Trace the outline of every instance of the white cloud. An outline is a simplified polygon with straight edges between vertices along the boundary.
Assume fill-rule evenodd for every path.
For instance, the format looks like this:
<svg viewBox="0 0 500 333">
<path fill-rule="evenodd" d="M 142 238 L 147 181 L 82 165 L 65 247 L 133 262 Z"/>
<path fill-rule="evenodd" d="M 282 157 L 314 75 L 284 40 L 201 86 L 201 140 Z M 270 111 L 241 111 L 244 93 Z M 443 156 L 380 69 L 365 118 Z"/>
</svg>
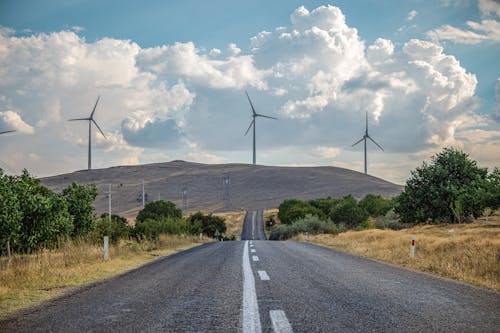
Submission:
<svg viewBox="0 0 500 333">
<path fill-rule="evenodd" d="M 312 151 L 312 155 L 320 158 L 327 159 L 332 159 L 336 157 L 340 154 L 342 150 L 338 147 L 320 146 L 321 147 L 317 147 Z"/>
<path fill-rule="evenodd" d="M 20 115 L 14 111 L 8 110 L 9 111 L 0 112 L 0 121 L 2 130 L 6 130 L 6 129 L 10 130 L 12 129 L 25 134 L 34 134 L 34 128 L 30 125 L 23 121 Z"/>
<path fill-rule="evenodd" d="M 496 101 L 496 105 L 492 113 L 492 115 L 493 119 L 500 123 L 500 78 L 497 78 L 497 82 L 495 86 L 495 93 Z"/>
<path fill-rule="evenodd" d="M 417 16 L 418 12 L 415 10 L 411 10 L 408 14 L 406 19 L 409 21 L 411 21 Z"/>
<path fill-rule="evenodd" d="M 467 25 L 473 30 L 463 30 L 449 25 L 445 25 L 428 32 L 427 34 L 431 39 L 439 41 L 451 41 L 455 43 L 474 45 L 485 41 L 496 42 L 500 42 L 500 22 L 495 20 L 483 20 L 479 23 L 468 20 Z"/>
<path fill-rule="evenodd" d="M 495 14 L 497 17 L 500 17 L 500 3 L 496 0 L 479 0 L 478 4 L 480 11 L 485 15 Z"/>
</svg>

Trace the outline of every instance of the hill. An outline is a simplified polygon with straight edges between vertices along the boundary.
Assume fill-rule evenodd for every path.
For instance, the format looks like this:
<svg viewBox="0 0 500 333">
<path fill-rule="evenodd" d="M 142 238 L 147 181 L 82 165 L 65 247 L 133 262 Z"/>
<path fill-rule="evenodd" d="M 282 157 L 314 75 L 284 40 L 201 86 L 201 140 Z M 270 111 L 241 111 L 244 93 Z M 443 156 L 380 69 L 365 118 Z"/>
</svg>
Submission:
<svg viewBox="0 0 500 333">
<path fill-rule="evenodd" d="M 56 191 L 60 191 L 73 181 L 80 183 L 96 183 L 100 193 L 96 200 L 96 209 L 98 213 L 107 212 L 108 202 L 106 195 L 108 184 L 112 184 L 112 211 L 133 218 L 140 208 L 142 199 L 142 181 L 144 181 L 148 202 L 159 199 L 172 201 L 179 207 L 183 207 L 182 192 L 186 190 L 187 211 L 191 212 L 199 210 L 209 212 L 233 211 L 242 209 L 249 210 L 276 208 L 282 201 L 289 198 L 310 199 L 330 196 L 338 197 L 350 194 L 359 198 L 369 193 L 379 194 L 385 197 L 391 197 L 401 192 L 403 187 L 378 178 L 350 170 L 336 167 L 282 167 L 242 164 L 203 164 L 180 161 L 133 166 L 120 166 L 93 170 L 89 172 L 85 170 L 41 179 L 42 184 Z M 230 183 L 224 191 L 223 176 L 228 175 Z M 229 201 L 224 199 L 229 193 Z"/>
</svg>

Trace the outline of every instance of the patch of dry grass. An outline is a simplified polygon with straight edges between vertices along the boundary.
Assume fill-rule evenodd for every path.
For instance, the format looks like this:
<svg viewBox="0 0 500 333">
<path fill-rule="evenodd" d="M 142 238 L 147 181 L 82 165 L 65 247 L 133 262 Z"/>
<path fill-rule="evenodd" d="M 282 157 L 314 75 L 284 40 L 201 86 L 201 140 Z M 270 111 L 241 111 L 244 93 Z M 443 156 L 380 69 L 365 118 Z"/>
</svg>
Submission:
<svg viewBox="0 0 500 333">
<path fill-rule="evenodd" d="M 83 241 L 68 241 L 62 250 L 44 250 L 35 254 L 14 256 L 8 266 L 5 258 L 1 258 L 0 265 L 0 317 L 3 317 L 14 311 L 40 302 L 62 294 L 74 287 L 104 279 L 135 268 L 160 256 L 166 255 L 192 247 L 201 243 L 198 237 L 188 236 L 161 235 L 160 239 L 155 242 L 148 242 L 122 241 L 110 247 L 110 260 L 106 262 L 103 259 L 103 251 L 102 246 Z"/>
<path fill-rule="evenodd" d="M 376 229 L 360 231 L 350 231 L 336 235 L 314 235 L 308 236 L 300 235 L 294 240 L 306 241 L 363 256 L 374 258 L 395 264 L 439 275 L 445 277 L 500 291 L 500 220 L 498 216 L 487 221 L 478 221 L 472 224 L 419 226 L 398 231 Z M 415 258 L 409 258 L 411 236 L 416 236 Z"/>
<path fill-rule="evenodd" d="M 240 240 L 243 224 L 245 213 L 244 211 L 237 211 L 239 212 L 235 212 L 217 213 L 213 215 L 219 216 L 225 218 L 225 222 L 227 229 L 225 234 L 229 236 L 234 235 L 238 241 L 239 240 Z"/>
</svg>

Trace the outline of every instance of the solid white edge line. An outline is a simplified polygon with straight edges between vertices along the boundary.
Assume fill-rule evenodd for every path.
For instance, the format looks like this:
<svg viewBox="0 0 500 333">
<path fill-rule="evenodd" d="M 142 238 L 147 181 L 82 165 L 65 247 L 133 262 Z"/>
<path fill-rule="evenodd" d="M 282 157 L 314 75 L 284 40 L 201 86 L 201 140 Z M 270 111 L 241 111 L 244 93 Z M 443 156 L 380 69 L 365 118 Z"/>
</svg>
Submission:
<svg viewBox="0 0 500 333">
<path fill-rule="evenodd" d="M 291 326 L 283 310 L 271 310 L 270 313 L 271 320 L 273 327 L 275 333 L 292 333 L 293 331 Z"/>
<path fill-rule="evenodd" d="M 251 252 L 254 253 L 257 251 L 255 249 L 251 249 Z"/>
<path fill-rule="evenodd" d="M 258 271 L 258 273 L 260 277 L 261 280 L 265 281 L 270 280 L 270 278 L 266 271 Z"/>
<path fill-rule="evenodd" d="M 255 255 L 252 256 L 253 261 L 259 261 L 259 257 Z"/>
<path fill-rule="evenodd" d="M 249 258 L 248 241 L 245 241 L 242 260 L 243 274 L 243 302 L 242 306 L 243 310 L 242 317 L 243 317 L 242 324 L 243 333 L 259 333 L 262 331 L 261 326 L 256 292 L 255 285 L 255 281 Z"/>
</svg>

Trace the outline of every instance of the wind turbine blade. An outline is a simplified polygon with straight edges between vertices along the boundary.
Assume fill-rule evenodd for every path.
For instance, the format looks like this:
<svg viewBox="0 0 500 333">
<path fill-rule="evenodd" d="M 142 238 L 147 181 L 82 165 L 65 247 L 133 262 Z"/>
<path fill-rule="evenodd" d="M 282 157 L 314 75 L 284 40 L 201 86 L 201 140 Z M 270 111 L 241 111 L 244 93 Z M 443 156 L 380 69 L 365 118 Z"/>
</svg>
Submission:
<svg viewBox="0 0 500 333">
<path fill-rule="evenodd" d="M 252 126 L 253 124 L 254 126 L 255 119 L 253 120 L 252 121 L 249 126 L 244 135 L 246 136 L 247 135 L 249 131 Z"/>
<path fill-rule="evenodd" d="M 15 132 L 15 130 L 8 130 L 6 131 L 1 131 L 0 134 L 11 133 L 11 132 Z"/>
<path fill-rule="evenodd" d="M 366 136 L 375 144 L 383 151 L 385 150 L 376 142 L 369 136 Z"/>
<path fill-rule="evenodd" d="M 262 117 L 272 119 L 277 120 L 277 118 L 273 117 L 260 114 L 255 114 L 256 117 Z"/>
<path fill-rule="evenodd" d="M 364 137 L 362 138 L 358 141 L 351 146 L 353 147 L 361 142 L 366 138 Z"/>
<path fill-rule="evenodd" d="M 105 135 L 99 126 L 94 120 L 93 118 L 92 121 L 98 129 L 105 139 L 107 139 Z"/>
<path fill-rule="evenodd" d="M 76 118 L 74 119 L 70 119 L 67 121 L 76 121 L 87 120 L 87 121 L 92 119 L 90 118 Z"/>
<path fill-rule="evenodd" d="M 245 91 L 246 95 L 251 106 L 252 111 L 254 116 L 257 114 L 255 110 L 252 102 L 246 90 Z"/>
<path fill-rule="evenodd" d="M 96 101 L 95 105 L 91 113 L 90 118 L 91 119 L 93 119 L 93 116 L 97 106 L 98 102 L 100 98 L 100 97 L 99 95 Z"/>
</svg>

